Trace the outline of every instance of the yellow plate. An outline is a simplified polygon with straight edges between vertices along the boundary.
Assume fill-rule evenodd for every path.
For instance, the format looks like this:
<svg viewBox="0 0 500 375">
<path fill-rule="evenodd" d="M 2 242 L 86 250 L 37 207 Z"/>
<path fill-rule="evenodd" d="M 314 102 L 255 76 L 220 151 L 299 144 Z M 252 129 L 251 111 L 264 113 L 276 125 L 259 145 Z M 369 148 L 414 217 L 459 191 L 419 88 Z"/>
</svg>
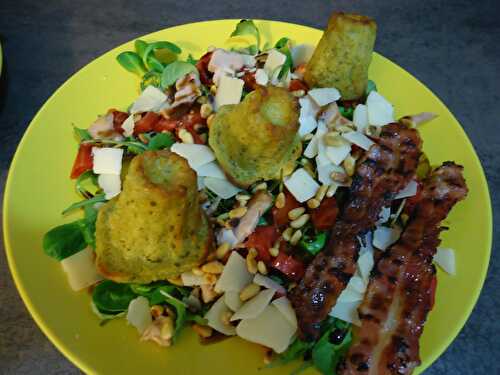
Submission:
<svg viewBox="0 0 500 375">
<path fill-rule="evenodd" d="M 76 218 L 62 218 L 59 212 L 78 198 L 69 175 L 77 147 L 71 126 L 86 127 L 99 115 L 111 107 L 126 107 L 138 94 L 138 79 L 120 67 L 115 60 L 117 53 L 134 48 L 131 41 L 107 53 L 86 66 L 59 88 L 36 115 L 25 134 L 14 157 L 6 185 L 4 207 L 4 229 L 7 255 L 11 271 L 22 298 L 38 325 L 60 351 L 85 372 L 105 374 L 119 373 L 224 374 L 255 374 L 262 365 L 262 348 L 234 337 L 216 345 L 200 346 L 190 329 L 186 329 L 176 346 L 167 349 L 139 342 L 136 330 L 121 320 L 113 321 L 101 328 L 90 308 L 87 292 L 72 292 L 58 263 L 43 254 L 41 247 L 42 236 L 50 228 Z M 440 271 L 435 307 L 430 316 L 421 341 L 422 370 L 433 362 L 456 336 L 468 317 L 479 295 L 486 274 L 490 254 L 492 226 L 490 199 L 484 174 L 479 161 L 466 135 L 454 117 L 436 96 L 408 73 L 380 55 L 375 54 L 369 75 L 377 84 L 380 90 L 395 106 L 398 115 L 427 111 L 437 112 L 440 118 L 421 127 L 425 150 L 434 165 L 452 159 L 463 165 L 470 193 L 466 201 L 458 205 L 447 220 L 450 230 L 442 235 L 444 246 L 456 249 L 457 261 L 457 276 L 449 276 Z M 148 41 L 167 40 L 177 43 L 184 51 L 199 57 L 211 45 L 222 46 L 238 21 L 222 20 L 183 25 L 157 32 L 144 37 Z M 300 43 L 316 43 L 321 35 L 320 31 L 302 26 L 278 22 L 259 21 L 258 25 L 264 33 L 265 39 L 275 41 L 285 35 Z M 286 374 L 298 364 L 263 372 Z"/>
</svg>

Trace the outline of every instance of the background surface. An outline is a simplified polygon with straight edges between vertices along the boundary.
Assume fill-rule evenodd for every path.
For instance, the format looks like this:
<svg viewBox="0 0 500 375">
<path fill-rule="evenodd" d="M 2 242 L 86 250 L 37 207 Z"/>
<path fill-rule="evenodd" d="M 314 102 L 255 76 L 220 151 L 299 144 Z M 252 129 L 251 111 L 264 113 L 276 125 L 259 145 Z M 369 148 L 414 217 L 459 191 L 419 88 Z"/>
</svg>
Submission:
<svg viewBox="0 0 500 375">
<path fill-rule="evenodd" d="M 325 26 L 328 14 L 333 10 L 354 11 L 374 17 L 378 24 L 377 51 L 397 63 L 423 82 L 440 97 L 455 115 L 471 139 L 486 171 L 492 197 L 494 214 L 500 213 L 500 48 L 500 3 L 496 1 L 446 1 L 442 0 L 414 1 L 369 0 L 359 1 L 291 0 L 227 1 L 128 1 L 123 0 L 45 1 L 1 0 L 0 5 L 0 41 L 4 51 L 4 65 L 0 83 L 0 195 L 2 195 L 9 164 L 24 131 L 39 108 L 62 83 L 80 68 L 111 48 L 147 33 L 175 25 L 203 20 L 227 18 L 256 18 L 286 21 L 321 28 Z M 0 374 L 78 374 L 78 370 L 57 351 L 36 326 L 23 304 L 13 284 L 6 262 L 4 252 L 0 250 Z M 500 255 L 497 251 L 500 230 L 498 226 L 494 230 L 494 241 L 489 273 L 479 301 L 471 317 L 458 337 L 426 374 L 467 374 L 500 373 L 500 322 Z"/>
</svg>

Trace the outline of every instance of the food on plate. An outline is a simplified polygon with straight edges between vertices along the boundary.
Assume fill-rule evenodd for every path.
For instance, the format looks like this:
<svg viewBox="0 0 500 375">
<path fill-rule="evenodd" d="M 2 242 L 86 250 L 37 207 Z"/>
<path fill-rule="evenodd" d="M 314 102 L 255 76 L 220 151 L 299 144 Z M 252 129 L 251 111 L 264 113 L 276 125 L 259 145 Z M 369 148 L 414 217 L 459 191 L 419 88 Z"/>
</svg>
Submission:
<svg viewBox="0 0 500 375">
<path fill-rule="evenodd" d="M 207 218 L 198 201 L 196 174 L 183 158 L 172 152 L 165 151 L 148 151 L 133 158 L 124 180 L 123 191 L 100 208 L 96 224 L 96 263 L 99 270 L 106 278 L 118 282 L 147 283 L 177 276 L 201 264 L 212 249 L 212 231 Z"/>
<path fill-rule="evenodd" d="M 385 252 L 377 263 L 359 311 L 361 326 L 354 328 L 353 333 L 354 338 L 345 360 L 341 374 L 359 374 L 371 371 L 381 373 L 392 368 L 395 373 L 407 374 L 420 364 L 419 351 L 419 339 L 428 314 L 433 307 L 436 284 L 436 272 L 432 259 L 440 242 L 439 235 L 442 229 L 440 225 L 454 205 L 466 196 L 467 188 L 462 175 L 462 168 L 453 163 L 447 162 L 435 170 L 431 174 L 423 183 L 421 198 L 415 207 L 414 213 L 397 243 Z"/>
<path fill-rule="evenodd" d="M 383 127 L 378 138 L 358 164 L 343 212 L 332 229 L 329 242 L 323 251 L 312 261 L 299 285 L 292 292 L 291 301 L 298 315 L 300 337 L 307 341 L 318 339 L 322 322 L 335 304 L 338 297 L 354 273 L 360 245 L 357 237 L 370 228 L 374 227 L 382 208 L 387 206 L 398 191 L 404 188 L 414 177 L 420 155 L 421 141 L 417 131 L 400 124 L 390 124 Z"/>
<path fill-rule="evenodd" d="M 396 119 L 393 105 L 367 76 L 376 32 L 375 22 L 366 16 L 334 13 L 318 46 L 297 45 L 286 36 L 268 41 L 252 20 L 240 20 L 225 46 L 211 47 L 202 56 L 185 55 L 179 46 L 167 41 L 135 41 L 134 51 L 124 51 L 116 57 L 122 66 L 140 77 L 141 93 L 125 112 L 112 107 L 86 129 L 74 128 L 80 144 L 70 176 L 83 199 L 68 207 L 63 214 L 82 209 L 84 217 L 49 230 L 42 241 L 45 253 L 60 262 L 74 291 L 92 287 L 91 309 L 102 322 L 123 317 L 143 341 L 152 341 L 161 346 L 182 345 L 181 330 L 190 325 L 202 342 L 211 342 L 222 336 L 235 336 L 268 348 L 265 360 L 271 367 L 302 359 L 324 374 L 343 373 L 410 373 L 419 363 L 418 341 L 432 304 L 437 281 L 433 263 L 454 274 L 455 254 L 451 248 L 437 250 L 441 222 L 455 203 L 464 198 L 467 191 L 461 167 L 450 161 L 435 169 L 423 151 L 419 128 L 437 115 L 424 112 Z"/>
<path fill-rule="evenodd" d="M 361 98 L 365 93 L 368 81 L 368 71 L 375 42 L 377 27 L 375 21 L 369 17 L 355 14 L 336 13 L 330 17 L 328 25 L 311 58 L 307 65 L 304 78 L 309 87 L 334 87 L 338 89 L 344 99 L 348 100 Z"/>
<path fill-rule="evenodd" d="M 285 88 L 271 87 L 258 87 L 246 96 L 241 103 L 234 105 L 226 105 L 217 112 L 210 126 L 209 137 L 209 144 L 213 150 L 219 163 L 231 181 L 239 186 L 246 187 L 259 180 L 277 179 L 283 171 L 293 169 L 294 162 L 301 154 L 301 144 L 297 133 L 299 126 L 298 120 L 299 114 L 298 100 Z"/>
</svg>

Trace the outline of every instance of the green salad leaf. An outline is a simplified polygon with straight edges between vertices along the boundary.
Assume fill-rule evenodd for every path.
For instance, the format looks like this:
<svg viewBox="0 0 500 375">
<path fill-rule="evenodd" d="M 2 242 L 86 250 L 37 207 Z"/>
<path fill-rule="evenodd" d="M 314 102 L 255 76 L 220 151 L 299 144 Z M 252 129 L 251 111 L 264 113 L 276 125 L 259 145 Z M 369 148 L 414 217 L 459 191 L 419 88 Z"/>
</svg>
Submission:
<svg viewBox="0 0 500 375">
<path fill-rule="evenodd" d="M 145 88 L 150 85 L 158 88 L 160 87 L 161 77 L 161 73 L 154 71 L 148 71 L 142 78 L 140 86 L 141 86 L 141 89 L 143 92 Z"/>
<path fill-rule="evenodd" d="M 193 65 L 196 65 L 197 64 L 199 60 L 195 58 L 194 57 L 191 53 L 190 53 L 187 58 L 186 61 L 187 62 Z"/>
<path fill-rule="evenodd" d="M 82 234 L 86 243 L 94 249 L 95 249 L 95 238 L 96 224 L 98 211 L 92 205 L 88 205 L 84 207 L 84 217 L 79 223 Z"/>
<path fill-rule="evenodd" d="M 48 231 L 44 236 L 42 244 L 45 254 L 59 261 L 60 261 L 80 251 L 86 247 L 87 243 L 81 230 L 81 220 L 79 220 L 74 222 L 58 226 Z"/>
<path fill-rule="evenodd" d="M 162 88 L 166 88 L 174 84 L 177 80 L 185 75 L 190 73 L 194 73 L 198 74 L 197 68 L 192 64 L 187 62 L 181 61 L 174 61 L 165 67 L 162 74 L 161 78 L 161 82 L 160 84 Z"/>
<path fill-rule="evenodd" d="M 175 140 L 172 134 L 170 133 L 159 133 L 151 137 L 147 146 L 148 150 L 159 150 L 168 148 L 174 144 Z"/>
<path fill-rule="evenodd" d="M 312 360 L 314 365 L 321 373 L 326 375 L 335 374 L 339 362 L 345 355 L 352 341 L 352 332 L 349 324 L 338 319 L 332 319 L 333 323 L 326 330 L 321 337 L 315 344 L 312 350 Z"/>
<path fill-rule="evenodd" d="M 292 70 L 293 65 L 293 61 L 290 49 L 290 42 L 289 38 L 283 37 L 275 44 L 275 48 L 286 56 L 286 59 L 278 75 L 278 78 L 281 79 L 286 76 L 287 73 Z"/>
<path fill-rule="evenodd" d="M 138 296 L 132 290 L 130 284 L 120 283 L 116 283 L 110 280 L 104 280 L 95 287 L 92 294 L 92 301 L 100 313 L 113 315 L 114 314 L 126 311 L 128 308 L 130 301 L 131 301 Z"/>
<path fill-rule="evenodd" d="M 316 231 L 312 227 L 310 231 L 306 231 L 299 242 L 299 246 L 304 250 L 313 255 L 315 255 L 319 252 L 324 248 L 326 242 L 327 234 L 325 231 Z"/>
<path fill-rule="evenodd" d="M 142 40 L 138 39 L 134 41 L 134 45 L 135 51 L 137 54 L 141 59 L 142 60 L 146 50 L 148 46 L 148 43 Z"/>
<path fill-rule="evenodd" d="M 260 48 L 260 33 L 258 29 L 252 20 L 242 19 L 236 26 L 235 30 L 231 33 L 230 37 L 236 36 L 247 35 L 251 35 L 255 37 L 257 50 L 261 49 Z"/>
<path fill-rule="evenodd" d="M 82 129 L 75 126 L 73 126 L 75 134 L 79 141 L 80 142 L 87 140 L 91 140 L 92 138 L 87 129 Z"/>
<path fill-rule="evenodd" d="M 151 70 L 157 71 L 161 73 L 164 68 L 164 66 L 159 59 L 155 56 L 154 52 L 158 50 L 166 50 L 176 55 L 180 54 L 182 51 L 178 46 L 170 42 L 166 41 L 158 41 L 160 42 L 149 43 L 146 48 L 142 57 L 142 60 L 145 66 L 146 66 Z"/>
<path fill-rule="evenodd" d="M 340 114 L 344 117 L 352 121 L 353 119 L 354 108 L 352 107 L 346 108 L 343 106 L 338 106 Z"/>
<path fill-rule="evenodd" d="M 95 193 L 98 188 L 97 176 L 92 170 L 88 170 L 80 175 L 75 181 L 75 185 L 76 191 L 82 195 L 82 196 L 87 197 L 91 194 L 95 194 Z M 88 187 L 89 182 L 92 187 L 92 191 L 89 192 Z"/>
<path fill-rule="evenodd" d="M 116 58 L 122 67 L 131 72 L 137 74 L 141 76 L 146 73 L 146 69 L 142 59 L 136 52 L 127 51 L 119 54 Z"/>
<path fill-rule="evenodd" d="M 104 202 L 106 201 L 105 196 L 104 194 L 99 194 L 89 199 L 85 199 L 81 201 L 75 203 L 71 205 L 62 212 L 63 216 L 64 215 L 76 209 L 80 208 L 84 208 L 87 206 L 91 206 L 95 204 L 96 203 Z"/>
</svg>

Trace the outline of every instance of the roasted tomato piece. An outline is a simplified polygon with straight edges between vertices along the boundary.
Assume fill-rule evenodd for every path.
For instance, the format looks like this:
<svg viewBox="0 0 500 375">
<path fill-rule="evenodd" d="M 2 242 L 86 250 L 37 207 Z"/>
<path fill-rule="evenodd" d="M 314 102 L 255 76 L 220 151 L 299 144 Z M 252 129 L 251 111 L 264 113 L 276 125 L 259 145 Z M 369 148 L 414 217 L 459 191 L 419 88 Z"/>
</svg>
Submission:
<svg viewBox="0 0 500 375">
<path fill-rule="evenodd" d="M 158 114 L 154 112 L 147 112 L 140 120 L 135 123 L 134 132 L 135 135 L 139 134 L 153 131 L 155 124 L 161 119 L 161 115 Z"/>
<path fill-rule="evenodd" d="M 267 225 L 269 226 L 258 226 L 256 229 L 248 238 L 246 245 L 247 248 L 255 248 L 258 253 L 257 259 L 261 260 L 267 264 L 271 261 L 271 256 L 269 250 L 274 244 L 280 236 L 279 232 L 275 226 Z"/>
<path fill-rule="evenodd" d="M 339 211 L 335 197 L 329 198 L 324 198 L 319 207 L 315 209 L 311 210 L 311 220 L 315 228 L 319 230 L 328 230 L 334 225 Z"/>
<path fill-rule="evenodd" d="M 272 210 L 273 221 L 276 226 L 280 227 L 288 224 L 289 221 L 288 216 L 288 212 L 293 209 L 297 208 L 301 206 L 299 202 L 286 190 L 284 191 L 285 197 L 285 204 L 283 208 L 279 208 L 273 207 Z"/>
<path fill-rule="evenodd" d="M 271 266 L 281 272 L 290 279 L 295 281 L 299 281 L 303 277 L 305 273 L 305 268 L 304 263 L 290 255 L 281 250 L 277 257 L 273 259 Z"/>
<path fill-rule="evenodd" d="M 75 179 L 85 172 L 93 168 L 92 149 L 93 146 L 89 144 L 81 144 L 80 146 L 72 168 L 71 175 L 70 174 L 71 179 Z"/>
<path fill-rule="evenodd" d="M 113 127 L 114 131 L 122 135 L 124 130 L 123 131 L 122 125 L 124 121 L 128 118 L 129 114 L 126 112 L 119 111 L 115 109 L 113 109 L 109 111 L 112 113 L 113 117 Z"/>
<path fill-rule="evenodd" d="M 200 81 L 205 85 L 210 85 L 212 80 L 212 73 L 208 71 L 208 65 L 210 61 L 212 54 L 212 52 L 208 52 L 200 58 L 200 60 L 196 63 L 196 67 L 198 70 L 200 78 Z"/>
<path fill-rule="evenodd" d="M 257 85 L 255 77 L 255 73 L 252 73 L 248 71 L 246 71 L 244 75 L 241 77 L 244 82 L 244 88 L 248 91 L 252 91 L 256 89 Z"/>
<path fill-rule="evenodd" d="M 306 93 L 309 89 L 306 83 L 298 79 L 294 79 L 290 81 L 289 90 L 290 91 L 304 90 Z"/>
</svg>

